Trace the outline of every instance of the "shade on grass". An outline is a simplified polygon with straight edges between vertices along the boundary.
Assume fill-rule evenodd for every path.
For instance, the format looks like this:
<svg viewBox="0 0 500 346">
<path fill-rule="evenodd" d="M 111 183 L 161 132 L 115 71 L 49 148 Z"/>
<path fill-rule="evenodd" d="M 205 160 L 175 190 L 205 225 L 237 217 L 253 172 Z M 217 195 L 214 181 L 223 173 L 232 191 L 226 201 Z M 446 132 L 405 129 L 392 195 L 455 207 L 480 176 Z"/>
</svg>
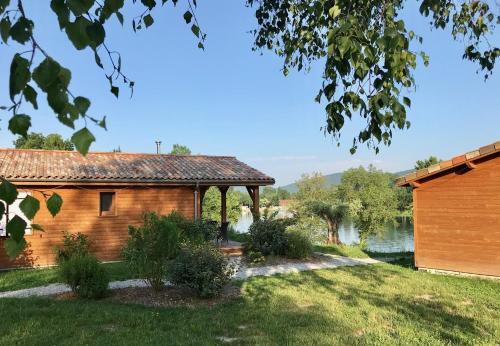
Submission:
<svg viewBox="0 0 500 346">
<path fill-rule="evenodd" d="M 47 284 L 59 282 L 61 281 L 58 275 L 56 266 L 51 268 L 33 269 L 26 269 L 6 271 L 0 272 L 0 292 L 15 290 L 34 287 L 47 285 Z M 120 263 L 107 263 L 103 264 L 110 276 L 110 281 L 123 280 L 133 278 L 128 269 L 125 263 L 118 262 Z"/>
<path fill-rule="evenodd" d="M 242 283 L 242 298 L 211 307 L 184 307 L 160 309 L 98 301 L 60 301 L 38 298 L 0 300 L 1 321 L 0 326 L 0 344 L 10 344 L 20 341 L 27 344 L 193 344 L 220 344 L 220 337 L 233 338 L 234 344 L 312 344 L 321 345 L 344 344 L 403 344 L 441 345 L 445 344 L 496 345 L 500 340 L 500 283 L 476 279 L 441 276 L 418 272 L 396 265 L 381 264 L 370 266 L 347 267 L 330 270 L 322 270 L 269 277 L 255 277 Z"/>
</svg>

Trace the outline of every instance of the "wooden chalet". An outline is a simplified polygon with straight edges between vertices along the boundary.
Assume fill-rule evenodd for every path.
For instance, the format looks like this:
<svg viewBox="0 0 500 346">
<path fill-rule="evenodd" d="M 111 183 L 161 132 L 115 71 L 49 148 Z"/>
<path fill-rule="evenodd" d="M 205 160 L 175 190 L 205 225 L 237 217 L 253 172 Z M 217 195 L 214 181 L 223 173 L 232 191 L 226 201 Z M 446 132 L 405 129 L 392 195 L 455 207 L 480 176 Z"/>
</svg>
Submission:
<svg viewBox="0 0 500 346">
<path fill-rule="evenodd" d="M 398 186 L 411 186 L 413 190 L 414 233 L 415 251 L 415 264 L 418 268 L 496 276 L 500 276 L 500 141 L 418 171 L 409 174 L 397 180 Z"/>
<path fill-rule="evenodd" d="M 107 261 L 118 260 L 122 249 L 128 237 L 128 225 L 141 225 L 143 212 L 154 211 L 160 214 L 167 214 L 174 210 L 193 220 L 203 217 L 202 203 L 206 190 L 212 186 L 218 187 L 221 193 L 221 209 L 222 229 L 227 229 L 226 204 L 226 193 L 231 186 L 246 186 L 253 202 L 252 212 L 256 217 L 259 212 L 259 186 L 274 184 L 274 179 L 249 166 L 233 157 L 192 155 L 188 156 L 157 154 L 103 153 L 88 153 L 85 157 L 74 151 L 59 151 L 0 149 L 0 176 L 16 184 L 19 191 L 18 202 L 28 193 L 42 201 L 46 195 L 56 191 L 63 199 L 63 205 L 59 214 L 53 218 L 42 202 L 40 210 L 32 222 L 43 226 L 46 232 L 27 230 L 28 249 L 13 263 L 6 256 L 3 243 L 6 238 L 5 225 L 13 214 L 22 215 L 16 203 L 3 215 L 0 226 L 0 268 L 35 265 L 52 265 L 55 260 L 54 248 L 62 244 L 63 231 L 81 232 L 89 236 L 92 243 L 92 251 L 100 260 Z"/>
</svg>

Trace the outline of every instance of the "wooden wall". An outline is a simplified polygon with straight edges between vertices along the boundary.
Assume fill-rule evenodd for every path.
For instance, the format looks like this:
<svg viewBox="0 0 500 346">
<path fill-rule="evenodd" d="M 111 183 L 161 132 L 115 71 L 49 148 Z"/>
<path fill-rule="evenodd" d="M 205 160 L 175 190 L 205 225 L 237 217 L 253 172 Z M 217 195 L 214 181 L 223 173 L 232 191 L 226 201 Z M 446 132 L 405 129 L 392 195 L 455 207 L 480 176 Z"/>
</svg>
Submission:
<svg viewBox="0 0 500 346">
<path fill-rule="evenodd" d="M 478 162 L 476 168 L 471 170 L 464 169 L 422 182 L 421 186 L 414 190 L 415 260 L 417 267 L 437 269 L 478 274 L 500 276 L 500 153 L 482 162 Z"/>
<path fill-rule="evenodd" d="M 35 218 L 34 223 L 40 224 L 44 227 L 45 233 L 36 231 L 31 235 L 26 236 L 29 245 L 25 253 L 14 262 L 9 261 L 5 253 L 2 237 L 0 240 L 0 269 L 15 266 L 38 265 L 44 266 L 54 264 L 54 248 L 62 243 L 62 231 L 79 232 L 87 234 L 92 243 L 91 250 L 100 260 L 107 261 L 120 259 L 120 254 L 128 236 L 128 225 L 141 225 L 142 215 L 145 211 L 155 211 L 161 214 L 167 214 L 175 210 L 190 218 L 194 218 L 194 196 L 192 187 L 95 187 L 82 186 L 58 188 L 54 190 L 63 198 L 63 205 L 59 214 L 54 218 L 50 215 L 43 202 L 40 210 Z M 99 216 L 99 195 L 100 191 L 116 191 L 116 216 Z M 36 189 L 50 192 L 50 186 L 25 188 L 18 186 L 19 190 L 30 191 Z M 43 201 L 40 191 L 32 195 Z"/>
</svg>

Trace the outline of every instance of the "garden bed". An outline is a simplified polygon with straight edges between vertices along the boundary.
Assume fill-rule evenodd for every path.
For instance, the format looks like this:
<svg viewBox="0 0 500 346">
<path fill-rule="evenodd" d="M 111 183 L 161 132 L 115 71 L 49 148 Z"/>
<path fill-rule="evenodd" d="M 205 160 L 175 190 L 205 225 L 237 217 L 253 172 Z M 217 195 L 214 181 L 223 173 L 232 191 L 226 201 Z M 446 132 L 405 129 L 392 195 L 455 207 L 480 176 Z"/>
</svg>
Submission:
<svg viewBox="0 0 500 346">
<path fill-rule="evenodd" d="M 194 306 L 211 306 L 232 300 L 240 296 L 240 287 L 235 285 L 227 285 L 219 297 L 207 299 L 202 299 L 197 296 L 195 291 L 191 289 L 181 287 L 169 286 L 158 292 L 153 291 L 150 287 L 133 287 L 111 290 L 106 297 L 100 300 L 104 302 L 114 302 L 122 304 L 130 304 L 141 305 L 151 307 L 172 307 L 181 306 L 185 307 Z M 70 292 L 52 296 L 52 298 L 58 301 L 76 300 L 79 299 L 74 293 Z"/>
</svg>

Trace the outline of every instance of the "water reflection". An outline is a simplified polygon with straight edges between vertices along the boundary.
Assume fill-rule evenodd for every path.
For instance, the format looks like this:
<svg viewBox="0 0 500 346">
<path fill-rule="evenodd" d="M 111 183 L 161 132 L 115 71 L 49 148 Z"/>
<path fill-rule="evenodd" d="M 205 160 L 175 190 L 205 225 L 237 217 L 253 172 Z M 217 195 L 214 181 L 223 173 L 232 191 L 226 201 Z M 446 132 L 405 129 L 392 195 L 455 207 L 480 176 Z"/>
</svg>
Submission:
<svg viewBox="0 0 500 346">
<path fill-rule="evenodd" d="M 401 218 L 396 225 L 392 224 L 387 224 L 382 234 L 369 236 L 367 240 L 367 248 L 372 251 L 383 252 L 391 252 L 414 251 L 413 232 L 413 225 L 409 218 Z M 351 220 L 346 220 L 340 227 L 339 232 L 340 240 L 345 244 L 352 244 L 359 243 L 359 231 L 355 226 Z M 250 226 L 253 221 L 251 213 L 247 212 L 243 212 L 239 221 L 235 226 L 236 231 L 242 233 L 247 232 Z"/>
</svg>

